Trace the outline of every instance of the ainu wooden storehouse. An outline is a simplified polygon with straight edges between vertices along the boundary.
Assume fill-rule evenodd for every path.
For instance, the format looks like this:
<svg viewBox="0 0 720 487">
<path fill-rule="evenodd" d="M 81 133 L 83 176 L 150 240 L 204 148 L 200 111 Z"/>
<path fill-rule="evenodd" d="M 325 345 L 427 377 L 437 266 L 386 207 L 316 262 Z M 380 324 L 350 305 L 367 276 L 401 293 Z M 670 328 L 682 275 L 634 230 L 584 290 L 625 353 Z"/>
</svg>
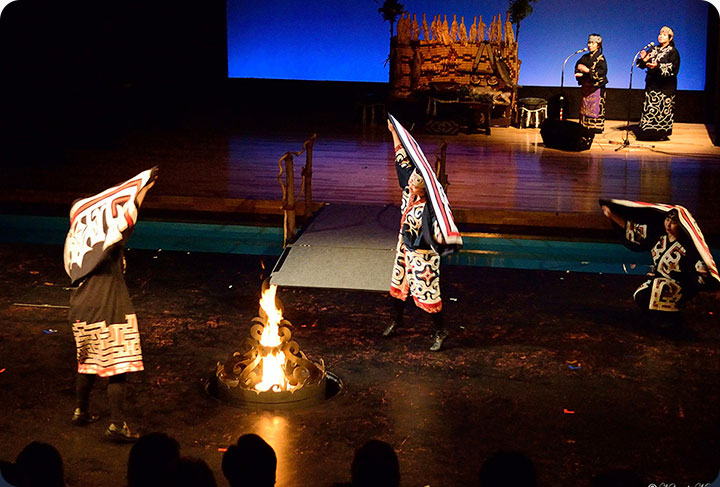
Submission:
<svg viewBox="0 0 720 487">
<path fill-rule="evenodd" d="M 457 15 L 453 15 L 452 22 L 448 23 L 447 15 L 435 15 L 429 26 L 424 13 L 420 24 L 416 14 L 405 13 L 397 22 L 397 35 L 391 40 L 390 65 L 390 97 L 398 101 L 414 101 L 427 104 L 428 121 L 432 123 L 452 106 L 456 107 L 463 103 L 484 103 L 488 107 L 486 124 L 508 126 L 514 113 L 518 76 L 521 62 L 518 58 L 518 47 L 509 17 L 503 22 L 501 14 L 494 17 L 489 27 L 484 24 L 481 16 L 473 18 L 468 30 L 463 16 L 458 24 Z"/>
</svg>

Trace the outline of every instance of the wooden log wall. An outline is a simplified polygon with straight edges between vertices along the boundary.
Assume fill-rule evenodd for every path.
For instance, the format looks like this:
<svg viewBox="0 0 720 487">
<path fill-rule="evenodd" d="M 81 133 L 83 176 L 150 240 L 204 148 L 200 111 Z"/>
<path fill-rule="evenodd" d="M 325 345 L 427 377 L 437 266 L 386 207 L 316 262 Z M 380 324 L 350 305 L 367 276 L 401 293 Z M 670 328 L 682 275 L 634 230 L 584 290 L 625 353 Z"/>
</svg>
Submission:
<svg viewBox="0 0 720 487">
<path fill-rule="evenodd" d="M 474 18 L 468 30 L 463 16 L 458 24 L 457 15 L 453 15 L 452 23 L 448 24 L 447 15 L 435 15 L 429 26 L 424 13 L 419 23 L 416 14 L 404 14 L 398 21 L 397 35 L 393 40 L 391 50 L 390 95 L 395 98 L 408 98 L 430 90 L 431 83 L 452 83 L 474 89 L 478 93 L 498 94 L 512 92 L 519 76 L 520 62 L 517 57 L 518 47 L 509 18 L 504 23 L 501 15 L 495 16 L 488 29 L 480 16 Z M 500 62 L 504 63 L 506 70 L 503 74 L 497 69 Z"/>
</svg>

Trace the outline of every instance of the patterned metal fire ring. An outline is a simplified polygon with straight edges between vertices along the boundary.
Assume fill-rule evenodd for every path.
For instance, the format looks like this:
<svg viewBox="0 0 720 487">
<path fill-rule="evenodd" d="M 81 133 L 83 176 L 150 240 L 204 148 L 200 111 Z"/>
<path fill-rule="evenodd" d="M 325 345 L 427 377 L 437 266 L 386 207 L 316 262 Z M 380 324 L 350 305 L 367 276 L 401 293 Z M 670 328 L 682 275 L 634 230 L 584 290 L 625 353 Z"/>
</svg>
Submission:
<svg viewBox="0 0 720 487">
<path fill-rule="evenodd" d="M 342 379 L 327 370 L 325 375 L 320 382 L 313 384 L 307 384 L 303 387 L 295 391 L 272 391 L 258 392 L 240 387 L 229 388 L 214 375 L 205 382 L 205 391 L 213 397 L 225 403 L 235 407 L 258 409 L 292 409 L 306 407 L 318 404 L 337 395 L 342 389 Z"/>
</svg>

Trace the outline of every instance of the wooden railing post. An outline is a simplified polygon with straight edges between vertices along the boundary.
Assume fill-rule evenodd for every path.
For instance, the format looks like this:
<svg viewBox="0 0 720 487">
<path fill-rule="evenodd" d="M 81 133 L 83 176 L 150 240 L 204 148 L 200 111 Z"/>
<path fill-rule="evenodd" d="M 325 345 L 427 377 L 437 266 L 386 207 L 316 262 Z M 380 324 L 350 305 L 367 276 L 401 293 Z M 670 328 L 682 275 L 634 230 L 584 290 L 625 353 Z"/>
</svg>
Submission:
<svg viewBox="0 0 720 487">
<path fill-rule="evenodd" d="M 282 207 L 284 218 L 284 237 L 283 248 L 296 237 L 296 217 L 294 187 L 294 164 L 292 152 L 288 152 L 283 155 L 279 161 L 280 171 L 278 175 L 278 180 L 283 190 Z M 283 169 L 283 161 L 285 163 L 286 183 L 284 185 L 282 179 Z"/>
<path fill-rule="evenodd" d="M 296 233 L 296 198 L 294 190 L 294 156 L 299 156 L 306 151 L 306 164 L 302 171 L 302 180 L 300 192 L 305 192 L 305 205 L 303 216 L 311 215 L 312 209 L 312 150 L 317 134 L 313 134 L 309 139 L 304 142 L 302 150 L 298 152 L 286 152 L 279 160 L 279 166 L 278 181 L 281 186 L 283 192 L 282 207 L 284 215 L 284 239 L 283 248 L 295 239 Z M 282 177 L 284 171 L 286 173 L 284 184 Z M 285 164 L 285 170 L 283 170 L 283 161 Z"/>
<path fill-rule="evenodd" d="M 446 158 L 447 142 L 443 141 L 436 154 L 436 162 L 435 173 L 438 180 L 442 186 L 444 191 L 447 193 L 447 189 L 449 184 L 448 177 L 446 171 Z"/>
<path fill-rule="evenodd" d="M 305 206 L 303 216 L 309 216 L 312 212 L 312 154 L 314 142 L 317 138 L 317 134 L 313 134 L 303 145 L 303 147 L 306 152 L 306 164 L 302 171 L 303 181 L 303 189 L 305 193 Z"/>
</svg>

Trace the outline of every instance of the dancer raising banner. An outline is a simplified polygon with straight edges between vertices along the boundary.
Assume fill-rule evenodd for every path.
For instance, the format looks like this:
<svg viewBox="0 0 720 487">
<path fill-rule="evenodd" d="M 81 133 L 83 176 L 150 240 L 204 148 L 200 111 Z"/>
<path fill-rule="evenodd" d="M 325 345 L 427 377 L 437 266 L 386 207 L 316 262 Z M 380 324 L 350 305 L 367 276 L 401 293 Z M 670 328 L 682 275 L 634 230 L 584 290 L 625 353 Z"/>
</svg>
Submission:
<svg viewBox="0 0 720 487">
<path fill-rule="evenodd" d="M 393 138 L 395 153 L 395 163 L 399 184 L 403 190 L 401 208 L 402 215 L 391 282 L 390 294 L 393 298 L 393 314 L 391 323 L 384 329 L 383 336 L 390 336 L 399 327 L 403 325 L 405 303 L 408 295 L 412 295 L 415 305 L 432 316 L 433 326 L 433 343 L 429 350 L 438 352 L 449 333 L 443 324 L 442 305 L 440 290 L 440 260 L 442 255 L 459 250 L 462 246 L 462 238 L 456 227 L 445 193 L 416 141 L 395 118 L 389 115 L 388 127 Z"/>
<path fill-rule="evenodd" d="M 393 116 L 389 114 L 389 120 L 395 130 L 399 141 L 407 156 L 426 184 L 426 194 L 432 206 L 430 209 L 436 218 L 443 238 L 443 242 L 437 242 L 436 249 L 443 255 L 462 249 L 462 238 L 455 224 L 446 195 L 433 170 L 416 140 L 410 134 Z"/>
<path fill-rule="evenodd" d="M 137 220 L 138 209 L 157 176 L 157 168 L 153 168 L 96 195 L 74 202 L 70 212 L 70 229 L 65 242 L 64 257 L 65 268 L 75 288 L 71 294 L 69 315 L 75 340 L 78 366 L 76 380 L 76 408 L 71 420 L 72 424 L 80 426 L 96 421 L 98 417 L 89 412 L 90 393 L 96 376 L 109 377 L 108 396 L 110 408 L 110 423 L 104 434 L 111 439 L 118 441 L 135 441 L 139 435 L 130 431 L 123 415 L 126 373 L 144 370 L 137 319 L 124 278 L 125 263 L 124 248 Z"/>
<path fill-rule="evenodd" d="M 651 278 L 640 285 L 633 295 L 635 302 L 644 309 L 649 310 L 657 318 L 661 326 L 669 326 L 677 324 L 679 317 L 677 313 L 688 300 L 700 290 L 716 288 L 720 282 L 720 277 L 715 263 L 701 231 L 690 212 L 682 206 L 613 199 L 599 201 L 603 214 L 623 230 L 626 241 L 626 246 L 632 250 L 641 251 L 650 250 L 654 264 Z"/>
</svg>

